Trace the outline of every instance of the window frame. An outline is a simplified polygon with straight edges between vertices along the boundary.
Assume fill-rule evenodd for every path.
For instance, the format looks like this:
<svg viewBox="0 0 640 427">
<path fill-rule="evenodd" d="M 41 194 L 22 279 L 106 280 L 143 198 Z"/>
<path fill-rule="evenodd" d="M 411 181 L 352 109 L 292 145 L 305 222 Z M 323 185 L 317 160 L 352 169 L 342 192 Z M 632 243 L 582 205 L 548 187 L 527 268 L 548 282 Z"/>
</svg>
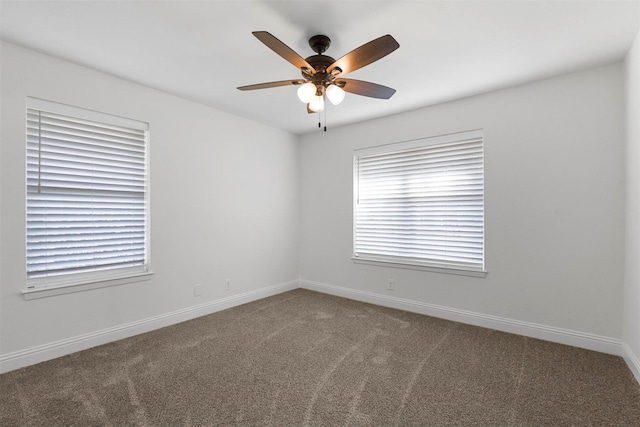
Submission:
<svg viewBox="0 0 640 427">
<path fill-rule="evenodd" d="M 363 148 L 354 150 L 353 159 L 353 213 L 352 222 L 353 228 L 352 255 L 351 259 L 354 263 L 396 268 L 419 270 L 476 277 L 487 277 L 486 264 L 485 202 L 484 133 L 482 129 L 472 130 L 422 138 L 406 141 Z M 359 186 L 359 158 L 376 155 L 391 155 L 418 149 L 427 149 L 432 146 L 443 146 L 448 144 L 455 145 L 468 140 L 479 140 L 481 151 L 482 183 L 482 192 L 481 196 L 482 204 L 482 243 L 481 250 L 482 260 L 481 265 L 466 265 L 462 263 L 440 262 L 433 259 L 425 258 L 417 259 L 413 257 L 392 256 L 379 253 L 357 253 Z"/>
<path fill-rule="evenodd" d="M 79 120 L 86 120 L 106 125 L 129 128 L 144 132 L 144 239 L 144 259 L 142 265 L 100 269 L 82 272 L 73 272 L 41 277 L 28 277 L 26 266 L 27 254 L 25 250 L 25 266 L 26 288 L 22 290 L 23 297 L 27 300 L 88 290 L 149 280 L 153 274 L 151 267 L 150 222 L 150 176 L 149 172 L 150 142 L 149 124 L 145 122 L 65 104 L 27 96 L 25 110 L 25 133 L 28 127 L 27 118 L 29 110 L 34 110 L 67 116 Z M 25 208 L 29 200 L 28 183 L 28 168 L 25 168 Z M 28 221 L 25 215 L 25 240 L 29 227 Z M 25 134 L 25 143 L 28 148 L 28 134 Z M 25 147 L 25 163 L 29 159 Z"/>
</svg>

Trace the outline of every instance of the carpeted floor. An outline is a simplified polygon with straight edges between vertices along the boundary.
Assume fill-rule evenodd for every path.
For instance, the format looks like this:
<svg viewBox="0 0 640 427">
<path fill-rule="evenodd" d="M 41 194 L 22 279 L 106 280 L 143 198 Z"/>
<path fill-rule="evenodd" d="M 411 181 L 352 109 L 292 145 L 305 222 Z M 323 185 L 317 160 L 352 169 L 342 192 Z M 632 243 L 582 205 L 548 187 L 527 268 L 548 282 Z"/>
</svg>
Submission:
<svg viewBox="0 0 640 427">
<path fill-rule="evenodd" d="M 591 425 L 640 426 L 640 388 L 622 358 L 372 305 L 299 289 L 169 327 L 8 373 L 0 376 L 0 426 L 427 426 L 434 425 L 493 426 Z"/>
</svg>

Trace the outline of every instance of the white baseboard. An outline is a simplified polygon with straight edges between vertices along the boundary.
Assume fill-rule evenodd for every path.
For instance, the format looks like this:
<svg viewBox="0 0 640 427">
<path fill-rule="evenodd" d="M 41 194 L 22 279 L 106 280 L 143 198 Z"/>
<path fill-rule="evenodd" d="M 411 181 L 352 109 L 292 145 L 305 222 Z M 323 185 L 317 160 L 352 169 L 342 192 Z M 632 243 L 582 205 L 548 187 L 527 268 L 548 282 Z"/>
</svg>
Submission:
<svg viewBox="0 0 640 427">
<path fill-rule="evenodd" d="M 622 347 L 623 353 L 622 355 L 626 363 L 630 369 L 639 384 L 640 382 L 640 361 L 636 355 L 633 352 L 626 342 L 623 342 Z"/>
<path fill-rule="evenodd" d="M 279 284 L 201 304 L 133 322 L 6 354 L 0 356 L 0 373 L 6 372 L 32 365 L 110 342 L 126 338 L 254 301 L 301 287 L 307 289 L 360 301 L 488 328 L 615 355 L 622 356 L 640 384 L 640 361 L 627 345 L 620 340 L 596 335 L 462 310 L 431 304 L 306 280 L 294 280 L 289 282 Z"/>
<path fill-rule="evenodd" d="M 615 355 L 622 356 L 622 340 L 601 336 L 511 319 L 488 315 L 405 299 L 306 280 L 300 280 L 300 287 L 311 290 L 383 306 L 431 316 L 501 331 L 539 339 Z M 636 372 L 638 366 L 636 358 Z"/>
<path fill-rule="evenodd" d="M 279 284 L 201 304 L 121 325 L 22 350 L 11 353 L 0 355 L 0 373 L 10 371 L 49 360 L 110 342 L 126 338 L 175 324 L 220 311 L 270 296 L 298 288 L 299 284 L 298 279 L 288 282 Z"/>
</svg>

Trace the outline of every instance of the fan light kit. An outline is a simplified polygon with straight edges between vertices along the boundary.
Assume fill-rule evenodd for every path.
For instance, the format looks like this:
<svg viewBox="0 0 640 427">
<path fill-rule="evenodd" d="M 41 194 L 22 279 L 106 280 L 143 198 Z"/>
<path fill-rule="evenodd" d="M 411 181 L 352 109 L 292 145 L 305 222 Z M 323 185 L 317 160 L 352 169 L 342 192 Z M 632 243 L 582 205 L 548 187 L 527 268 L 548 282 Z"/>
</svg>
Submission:
<svg viewBox="0 0 640 427">
<path fill-rule="evenodd" d="M 242 91 L 293 85 L 300 85 L 297 91 L 298 98 L 307 105 L 307 113 L 318 113 L 325 110 L 325 97 L 334 105 L 340 104 L 345 97 L 345 92 L 380 99 L 388 99 L 395 93 L 395 89 L 369 82 L 359 80 L 343 78 L 342 76 L 372 63 L 388 55 L 399 47 L 397 41 L 390 35 L 383 36 L 369 42 L 353 50 L 337 60 L 323 54 L 328 48 L 331 42 L 330 38 L 324 35 L 315 35 L 309 39 L 310 48 L 317 53 L 304 59 L 281 41 L 266 31 L 257 31 L 252 33 L 259 40 L 276 53 L 299 69 L 302 75 L 303 79 L 277 81 L 238 87 Z"/>
</svg>

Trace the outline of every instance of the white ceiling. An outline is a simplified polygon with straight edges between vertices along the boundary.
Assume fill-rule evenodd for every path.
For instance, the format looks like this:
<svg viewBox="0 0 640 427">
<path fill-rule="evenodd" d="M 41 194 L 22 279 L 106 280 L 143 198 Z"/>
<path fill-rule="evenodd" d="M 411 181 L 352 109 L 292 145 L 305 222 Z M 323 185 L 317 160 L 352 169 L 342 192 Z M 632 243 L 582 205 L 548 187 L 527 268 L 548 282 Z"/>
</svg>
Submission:
<svg viewBox="0 0 640 427">
<path fill-rule="evenodd" d="M 299 78 L 300 72 L 252 36 L 251 31 L 263 30 L 270 32 L 304 57 L 314 54 L 306 42 L 313 34 L 325 34 L 333 40 L 326 54 L 336 58 L 377 37 L 390 33 L 399 43 L 400 48 L 386 57 L 347 76 L 393 87 L 398 91 L 389 101 L 348 94 L 342 105 L 327 107 L 327 121 L 330 127 L 366 120 L 598 65 L 622 60 L 639 30 L 640 13 L 639 0 L 561 0 L 321 1 L 88 1 L 2 1 L 0 5 L 0 37 L 5 40 L 244 117 L 298 134 L 317 131 L 317 115 L 307 115 L 305 106 L 297 99 L 294 86 L 244 92 L 236 90 L 237 86 L 272 81 Z"/>
</svg>

